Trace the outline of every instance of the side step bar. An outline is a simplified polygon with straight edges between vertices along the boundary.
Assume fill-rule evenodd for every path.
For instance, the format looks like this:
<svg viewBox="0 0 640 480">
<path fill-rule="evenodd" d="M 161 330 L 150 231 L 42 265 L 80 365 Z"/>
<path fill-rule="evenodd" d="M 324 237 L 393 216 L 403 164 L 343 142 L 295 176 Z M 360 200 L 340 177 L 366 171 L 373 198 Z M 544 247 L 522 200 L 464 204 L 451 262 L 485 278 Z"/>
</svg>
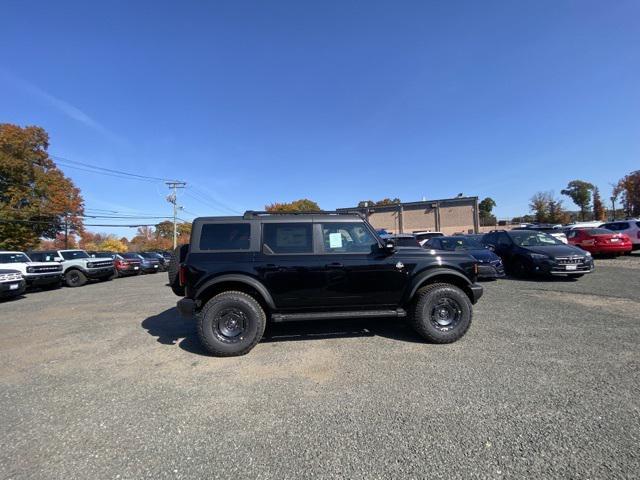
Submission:
<svg viewBox="0 0 640 480">
<path fill-rule="evenodd" d="M 271 315 L 271 320 L 274 322 L 301 321 L 308 320 L 330 320 L 341 319 L 364 318 L 400 317 L 407 317 L 407 312 L 403 309 L 399 308 L 395 310 L 371 310 L 349 311 L 308 312 L 306 313 L 275 313 Z"/>
</svg>

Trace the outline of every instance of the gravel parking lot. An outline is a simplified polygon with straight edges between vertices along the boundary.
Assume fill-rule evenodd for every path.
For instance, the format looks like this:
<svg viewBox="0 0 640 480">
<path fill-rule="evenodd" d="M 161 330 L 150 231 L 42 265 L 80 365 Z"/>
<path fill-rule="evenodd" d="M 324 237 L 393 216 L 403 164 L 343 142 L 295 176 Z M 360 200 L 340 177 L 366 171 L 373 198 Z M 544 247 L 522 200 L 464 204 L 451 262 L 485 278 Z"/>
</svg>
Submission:
<svg viewBox="0 0 640 480">
<path fill-rule="evenodd" d="M 637 478 L 640 471 L 640 256 L 597 261 L 597 272 L 578 280 L 485 282 L 485 295 L 475 309 L 474 323 L 466 337 L 453 345 L 425 345 L 406 325 L 388 320 L 287 324 L 270 327 L 267 338 L 246 357 L 222 359 L 205 356 L 199 347 L 193 324 L 178 317 L 165 274 L 121 279 L 74 289 L 32 293 L 21 299 L 0 304 L 0 478 L 368 478 Z"/>
</svg>

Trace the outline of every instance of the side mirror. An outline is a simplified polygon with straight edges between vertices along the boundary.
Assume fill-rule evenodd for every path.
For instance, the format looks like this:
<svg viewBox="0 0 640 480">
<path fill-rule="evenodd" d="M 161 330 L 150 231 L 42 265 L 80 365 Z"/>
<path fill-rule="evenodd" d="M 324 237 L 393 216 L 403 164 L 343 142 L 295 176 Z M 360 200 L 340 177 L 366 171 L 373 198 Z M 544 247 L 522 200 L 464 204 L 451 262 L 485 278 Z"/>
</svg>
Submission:
<svg viewBox="0 0 640 480">
<path fill-rule="evenodd" d="M 396 251 L 396 245 L 394 241 L 392 240 L 386 239 L 388 240 L 384 240 L 384 244 L 383 249 L 386 253 L 392 253 Z"/>
<path fill-rule="evenodd" d="M 492 251 L 495 251 L 495 245 L 491 244 L 487 244 L 486 247 L 488 249 Z"/>
<path fill-rule="evenodd" d="M 64 260 L 64 258 L 59 256 L 55 256 L 57 257 L 53 257 L 53 261 L 56 262 L 63 262 Z"/>
</svg>

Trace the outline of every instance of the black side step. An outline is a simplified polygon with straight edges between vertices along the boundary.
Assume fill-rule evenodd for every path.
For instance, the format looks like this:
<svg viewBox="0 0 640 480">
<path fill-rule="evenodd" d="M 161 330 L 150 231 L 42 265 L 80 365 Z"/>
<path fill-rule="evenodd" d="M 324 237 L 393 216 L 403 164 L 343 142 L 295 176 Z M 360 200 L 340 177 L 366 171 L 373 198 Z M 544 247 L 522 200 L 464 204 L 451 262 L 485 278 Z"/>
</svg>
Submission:
<svg viewBox="0 0 640 480">
<path fill-rule="evenodd" d="M 400 308 L 394 310 L 370 310 L 348 311 L 309 312 L 305 313 L 275 313 L 271 315 L 271 320 L 275 322 L 300 321 L 307 320 L 331 320 L 340 319 L 363 318 L 399 317 L 406 317 L 407 313 L 404 309 Z"/>
</svg>

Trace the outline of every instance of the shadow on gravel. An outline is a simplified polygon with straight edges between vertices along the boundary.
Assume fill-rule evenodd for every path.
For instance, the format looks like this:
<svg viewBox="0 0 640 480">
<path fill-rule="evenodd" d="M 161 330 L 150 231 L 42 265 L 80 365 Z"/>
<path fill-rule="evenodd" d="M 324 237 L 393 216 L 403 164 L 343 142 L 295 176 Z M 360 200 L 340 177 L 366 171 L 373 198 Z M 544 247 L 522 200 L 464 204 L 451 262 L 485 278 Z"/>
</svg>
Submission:
<svg viewBox="0 0 640 480">
<path fill-rule="evenodd" d="M 397 319 L 355 319 L 353 320 L 274 323 L 268 322 L 263 338 L 262 343 L 293 341 L 319 340 L 334 338 L 346 338 L 378 336 L 400 341 L 416 343 L 425 342 L 405 321 Z M 197 335 L 195 321 L 182 318 L 175 307 L 156 315 L 147 318 L 140 324 L 149 334 L 157 338 L 158 342 L 165 345 L 177 345 L 184 350 L 194 354 L 207 355 L 200 345 Z"/>
</svg>

